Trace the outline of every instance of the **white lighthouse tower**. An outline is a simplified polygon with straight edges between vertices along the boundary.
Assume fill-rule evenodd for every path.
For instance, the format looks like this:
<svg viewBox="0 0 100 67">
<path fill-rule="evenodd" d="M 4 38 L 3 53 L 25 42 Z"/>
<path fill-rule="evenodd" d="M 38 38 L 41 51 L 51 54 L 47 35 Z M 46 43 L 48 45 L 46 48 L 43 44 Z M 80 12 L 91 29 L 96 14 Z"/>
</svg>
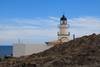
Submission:
<svg viewBox="0 0 100 67">
<path fill-rule="evenodd" d="M 68 42 L 69 40 L 70 32 L 69 34 L 68 29 L 67 18 L 63 15 L 60 19 L 59 32 L 57 33 L 58 37 L 58 40 L 61 40 L 61 42 Z"/>
<path fill-rule="evenodd" d="M 63 14 L 61 18 L 60 18 L 59 31 L 58 33 L 57 31 L 58 39 L 50 42 L 44 42 L 48 45 L 57 45 L 62 44 L 69 41 L 70 32 L 69 34 L 68 29 L 67 19 Z"/>
</svg>

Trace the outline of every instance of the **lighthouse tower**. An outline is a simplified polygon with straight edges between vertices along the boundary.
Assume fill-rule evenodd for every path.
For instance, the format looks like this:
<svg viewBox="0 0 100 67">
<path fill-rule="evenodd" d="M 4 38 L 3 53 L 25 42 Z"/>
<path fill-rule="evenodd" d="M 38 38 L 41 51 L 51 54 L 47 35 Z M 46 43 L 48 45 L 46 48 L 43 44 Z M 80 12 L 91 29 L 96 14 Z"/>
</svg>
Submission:
<svg viewBox="0 0 100 67">
<path fill-rule="evenodd" d="M 63 14 L 62 17 L 60 19 L 59 32 L 57 33 L 58 37 L 58 41 L 59 40 L 63 42 L 68 42 L 69 40 L 70 33 L 68 32 L 68 28 L 67 19 Z"/>
<path fill-rule="evenodd" d="M 54 45 L 55 46 L 69 41 L 70 32 L 69 34 L 68 29 L 67 19 L 63 14 L 61 18 L 60 18 L 59 31 L 58 33 L 57 31 L 58 39 L 50 42 L 44 42 L 48 45 Z"/>
</svg>

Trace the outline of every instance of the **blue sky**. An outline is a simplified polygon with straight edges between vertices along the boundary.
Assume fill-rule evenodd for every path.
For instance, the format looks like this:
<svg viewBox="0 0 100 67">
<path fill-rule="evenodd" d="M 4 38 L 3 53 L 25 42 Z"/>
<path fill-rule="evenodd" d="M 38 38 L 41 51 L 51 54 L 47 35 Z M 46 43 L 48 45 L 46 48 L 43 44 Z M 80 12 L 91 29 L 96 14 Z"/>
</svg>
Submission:
<svg viewBox="0 0 100 67">
<path fill-rule="evenodd" d="M 20 39 L 25 42 L 27 41 L 31 43 L 32 42 L 42 42 L 55 39 L 57 38 L 56 33 L 58 30 L 57 26 L 59 23 L 59 19 L 63 13 L 68 18 L 68 22 L 70 25 L 69 32 L 70 30 L 71 34 L 76 34 L 77 36 L 88 35 L 86 34 L 96 33 L 100 33 L 100 0 L 0 0 L 0 43 L 1 45 L 4 44 L 12 43 L 17 41 L 17 39 Z"/>
<path fill-rule="evenodd" d="M 27 18 L 42 17 L 54 16 L 58 16 L 58 17 L 62 15 L 64 12 L 67 16 L 71 17 L 75 17 L 86 16 L 100 16 L 100 0 L 0 0 L 0 18 Z"/>
</svg>

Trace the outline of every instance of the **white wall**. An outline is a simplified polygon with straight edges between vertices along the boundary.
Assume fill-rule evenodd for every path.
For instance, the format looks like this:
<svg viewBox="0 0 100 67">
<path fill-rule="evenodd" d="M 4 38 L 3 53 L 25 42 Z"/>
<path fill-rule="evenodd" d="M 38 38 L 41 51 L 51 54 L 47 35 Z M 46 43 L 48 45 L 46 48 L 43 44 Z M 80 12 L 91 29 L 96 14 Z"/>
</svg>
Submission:
<svg viewBox="0 0 100 67">
<path fill-rule="evenodd" d="M 32 53 L 37 53 L 45 50 L 51 47 L 52 46 L 48 46 L 44 44 L 13 44 L 13 56 L 16 57 L 24 56 L 34 54 Z"/>
<path fill-rule="evenodd" d="M 49 48 L 51 46 L 49 46 L 42 44 L 30 44 L 26 45 L 25 51 L 25 55 L 29 55 L 33 53 L 37 53 L 45 50 Z"/>
<path fill-rule="evenodd" d="M 14 57 L 18 57 L 23 55 L 24 57 L 25 53 L 25 44 L 13 44 L 13 55 Z"/>
</svg>

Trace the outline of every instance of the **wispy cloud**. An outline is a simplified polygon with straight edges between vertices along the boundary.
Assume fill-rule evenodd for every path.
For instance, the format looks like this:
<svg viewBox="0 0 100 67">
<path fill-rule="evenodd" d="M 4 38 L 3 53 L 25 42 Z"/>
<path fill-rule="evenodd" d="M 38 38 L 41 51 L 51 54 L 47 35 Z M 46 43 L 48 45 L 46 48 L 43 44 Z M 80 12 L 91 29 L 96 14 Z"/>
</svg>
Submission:
<svg viewBox="0 0 100 67">
<path fill-rule="evenodd" d="M 56 37 L 56 30 L 57 30 L 56 26 L 56 22 L 54 20 L 48 19 L 43 19 L 39 18 L 37 19 L 10 19 L 7 21 L 8 20 L 4 21 L 6 20 L 2 21 L 2 22 L 0 26 L 0 38 L 1 42 L 9 41 L 14 42 L 17 40 L 15 39 L 22 39 L 24 41 L 28 40 L 27 41 L 35 42 L 36 40 L 36 42 L 39 41 L 41 42 L 45 40 L 45 42 L 48 38 L 48 41 L 50 37 L 51 39 Z M 10 21 L 9 22 L 9 23 L 6 22 Z"/>
<path fill-rule="evenodd" d="M 94 33 L 98 33 L 96 34 L 100 33 L 100 18 L 92 17 L 81 17 L 77 18 L 73 18 L 69 20 L 70 28 L 71 33 L 73 33 L 74 35 L 74 33 L 78 36 L 86 35 Z"/>
<path fill-rule="evenodd" d="M 14 42 L 18 39 L 22 39 L 24 42 L 30 40 L 28 41 L 34 42 L 38 42 L 38 41 L 42 42 L 55 39 L 57 38 L 56 33 L 58 30 L 57 26 L 59 23 L 59 18 L 57 17 L 51 17 L 47 18 L 46 19 L 44 18 L 28 19 L 11 19 L 1 20 L 0 23 L 0 42 L 5 42 L 7 41 Z M 68 19 L 68 23 L 70 26 L 69 31 L 71 32 L 71 36 L 73 34 L 76 34 L 77 38 L 79 36 L 86 35 L 94 33 L 100 33 L 100 18 L 92 17 L 80 17 L 78 18 L 74 18 Z"/>
</svg>

